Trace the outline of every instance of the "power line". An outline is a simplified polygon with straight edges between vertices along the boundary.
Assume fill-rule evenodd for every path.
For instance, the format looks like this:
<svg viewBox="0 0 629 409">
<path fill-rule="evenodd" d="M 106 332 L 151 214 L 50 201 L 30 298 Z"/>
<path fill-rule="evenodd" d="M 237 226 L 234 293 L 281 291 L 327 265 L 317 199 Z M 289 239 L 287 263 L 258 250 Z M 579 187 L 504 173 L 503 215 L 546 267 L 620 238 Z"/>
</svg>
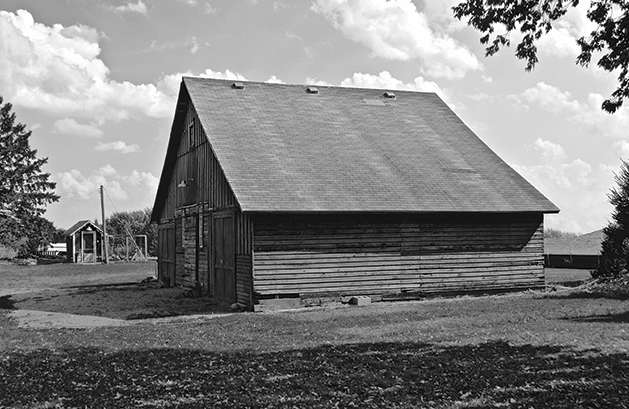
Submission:
<svg viewBox="0 0 629 409">
<path fill-rule="evenodd" d="M 88 189 L 90 190 L 78 191 L 74 191 L 62 192 L 57 195 L 62 199 L 69 199 L 87 197 L 96 195 L 100 194 L 99 189 Z"/>
</svg>

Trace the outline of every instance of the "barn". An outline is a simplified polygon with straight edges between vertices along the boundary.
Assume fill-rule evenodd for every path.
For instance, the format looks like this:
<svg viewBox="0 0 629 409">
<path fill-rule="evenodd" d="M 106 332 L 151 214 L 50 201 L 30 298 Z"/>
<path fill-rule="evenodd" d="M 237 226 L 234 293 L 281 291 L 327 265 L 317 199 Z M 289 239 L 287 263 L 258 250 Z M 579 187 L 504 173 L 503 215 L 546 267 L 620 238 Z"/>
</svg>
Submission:
<svg viewBox="0 0 629 409">
<path fill-rule="evenodd" d="M 167 285 L 195 286 L 222 301 L 241 304 L 251 310 L 278 299 L 293 299 L 305 304 L 314 300 L 365 294 L 376 300 L 415 298 L 433 294 L 537 288 L 544 286 L 543 216 L 560 210 L 503 161 L 472 132 L 435 93 L 262 83 L 183 77 L 151 220 L 158 224 L 158 276 Z"/>
</svg>

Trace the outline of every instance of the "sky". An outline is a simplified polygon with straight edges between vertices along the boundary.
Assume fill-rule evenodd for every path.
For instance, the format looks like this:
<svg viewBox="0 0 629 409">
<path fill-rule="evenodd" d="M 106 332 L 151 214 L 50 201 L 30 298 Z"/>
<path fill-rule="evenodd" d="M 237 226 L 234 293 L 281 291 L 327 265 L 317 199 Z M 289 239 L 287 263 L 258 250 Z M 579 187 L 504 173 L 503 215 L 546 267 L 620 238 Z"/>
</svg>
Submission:
<svg viewBox="0 0 629 409">
<path fill-rule="evenodd" d="M 33 132 L 29 143 L 49 162 L 42 168 L 57 185 L 56 192 L 62 200 L 48 206 L 44 216 L 63 229 L 82 219 L 101 219 L 99 185 L 104 185 L 106 212 L 133 211 L 152 206 L 165 156 L 180 81 L 183 75 L 271 82 L 377 88 L 436 92 L 489 147 L 561 209 L 559 214 L 545 216 L 545 227 L 583 234 L 605 227 L 612 209 L 607 198 L 622 160 L 629 157 L 629 108 L 624 107 L 612 116 L 600 110 L 601 102 L 615 90 L 616 76 L 592 65 L 586 68 L 574 65 L 578 50 L 575 39 L 593 30 L 585 16 L 587 3 L 570 11 L 538 45 L 539 63 L 532 72 L 524 72 L 525 62 L 514 58 L 514 48 L 504 49 L 495 56 L 485 59 L 479 33 L 452 17 L 451 7 L 459 1 L 359 0 L 0 0 L 0 96 L 12 104 L 18 120 Z"/>
</svg>

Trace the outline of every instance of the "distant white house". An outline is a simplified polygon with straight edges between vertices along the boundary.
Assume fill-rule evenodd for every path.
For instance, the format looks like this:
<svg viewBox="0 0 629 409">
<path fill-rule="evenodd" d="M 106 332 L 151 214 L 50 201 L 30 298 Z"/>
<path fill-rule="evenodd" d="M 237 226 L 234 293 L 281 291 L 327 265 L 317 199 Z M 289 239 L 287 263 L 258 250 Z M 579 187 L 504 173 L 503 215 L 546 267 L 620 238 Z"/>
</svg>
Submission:
<svg viewBox="0 0 629 409">
<path fill-rule="evenodd" d="M 51 243 L 47 246 L 42 246 L 38 249 L 38 253 L 41 255 L 49 255 L 54 256 L 61 255 L 65 255 L 67 251 L 67 247 L 66 243 Z"/>
</svg>

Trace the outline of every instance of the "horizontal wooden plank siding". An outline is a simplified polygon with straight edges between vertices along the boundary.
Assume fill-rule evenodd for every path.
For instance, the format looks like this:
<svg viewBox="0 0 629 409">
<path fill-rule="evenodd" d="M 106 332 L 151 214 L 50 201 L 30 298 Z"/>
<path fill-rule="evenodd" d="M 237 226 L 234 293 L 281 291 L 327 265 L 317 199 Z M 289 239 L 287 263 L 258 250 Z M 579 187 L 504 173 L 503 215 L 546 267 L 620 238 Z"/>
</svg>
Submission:
<svg viewBox="0 0 629 409">
<path fill-rule="evenodd" d="M 538 215 L 430 216 L 317 216 L 260 218 L 254 222 L 254 294 L 262 297 L 328 292 L 346 294 L 375 294 L 434 293 L 505 289 L 536 288 L 544 285 L 543 264 L 543 217 Z"/>
</svg>

